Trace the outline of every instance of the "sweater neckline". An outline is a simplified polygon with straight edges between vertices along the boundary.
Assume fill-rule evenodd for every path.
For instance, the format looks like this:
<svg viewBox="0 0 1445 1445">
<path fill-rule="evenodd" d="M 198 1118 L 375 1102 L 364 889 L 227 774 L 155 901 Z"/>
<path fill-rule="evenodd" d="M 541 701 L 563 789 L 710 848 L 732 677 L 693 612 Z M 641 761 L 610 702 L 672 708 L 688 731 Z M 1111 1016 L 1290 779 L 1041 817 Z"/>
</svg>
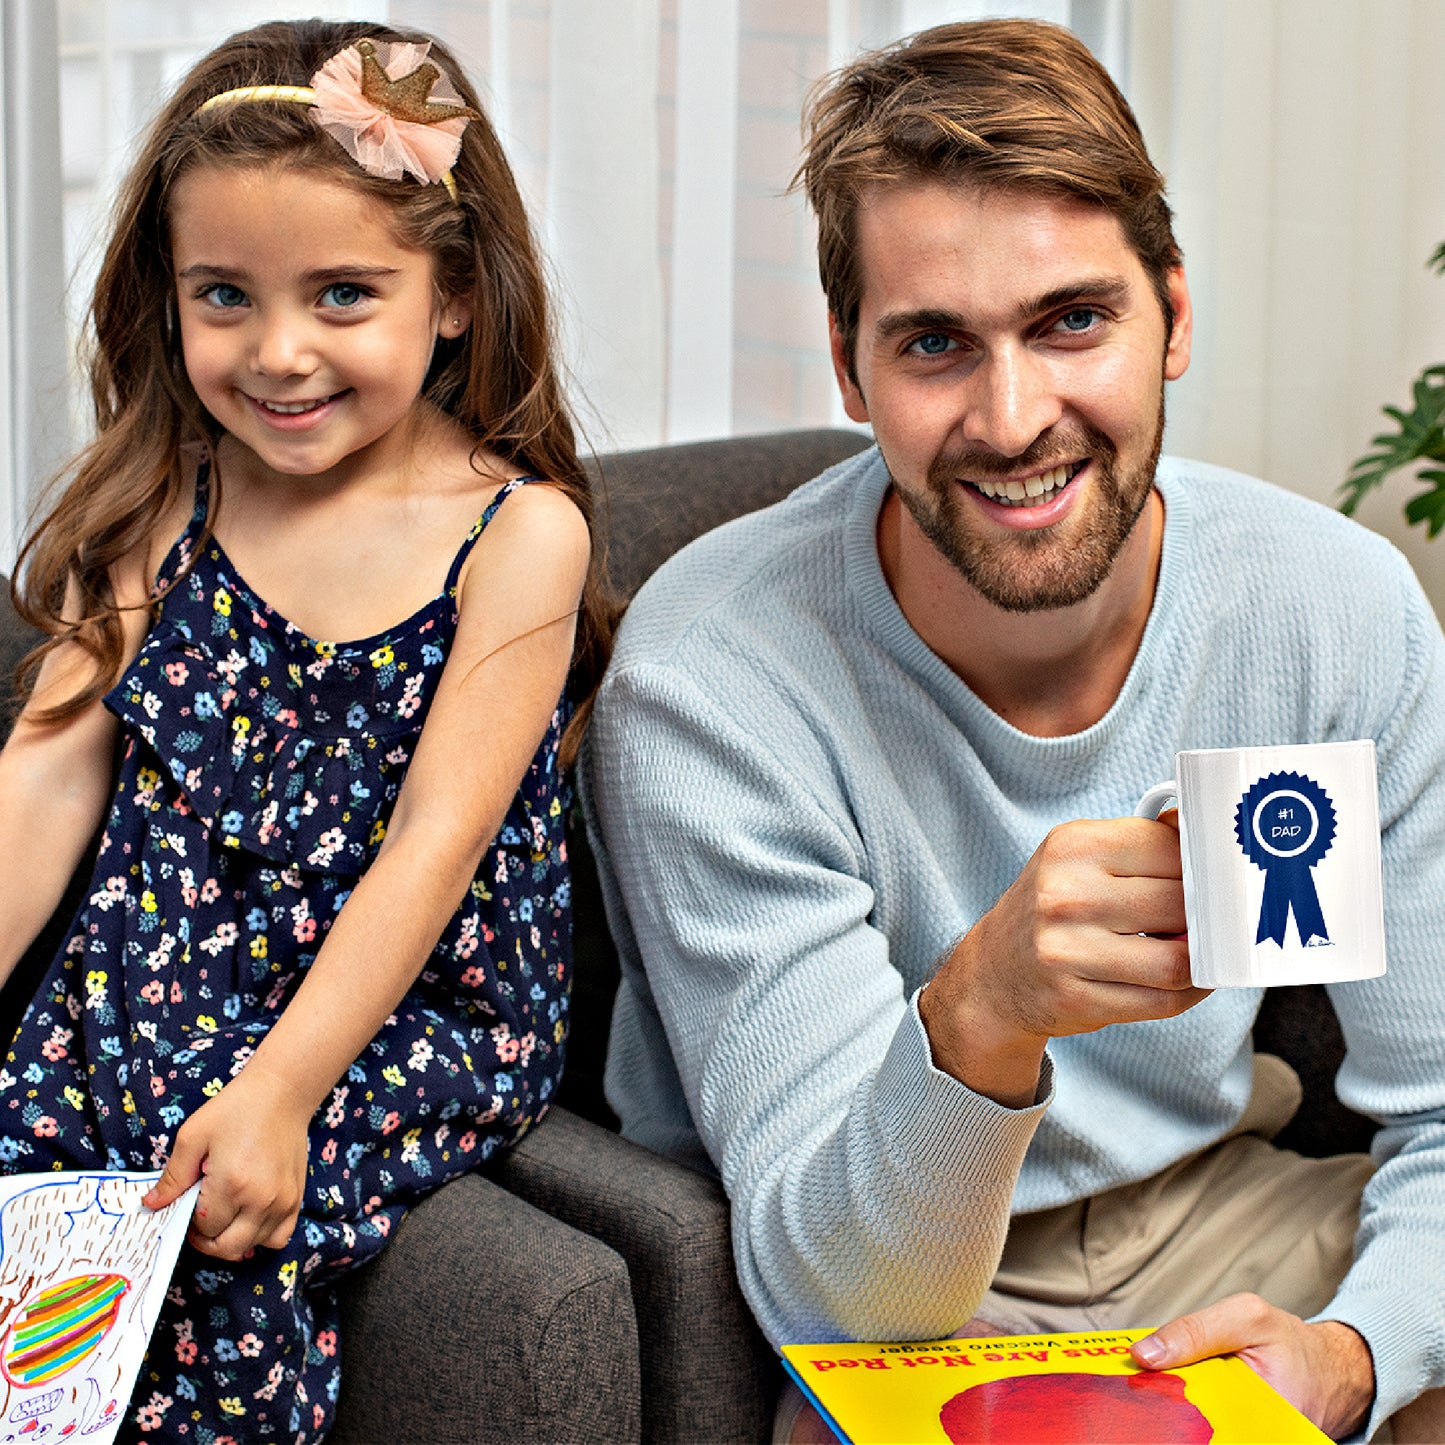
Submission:
<svg viewBox="0 0 1445 1445">
<path fill-rule="evenodd" d="M 1188 487 L 1180 485 L 1173 459 L 1161 457 L 1154 482 L 1164 501 L 1165 514 L 1159 573 L 1144 634 L 1119 693 L 1104 716 L 1088 728 L 1065 736 L 1043 737 L 1021 731 L 990 708 L 924 642 L 905 617 L 884 576 L 877 548 L 877 520 L 891 480 L 877 446 L 860 457 L 861 475 L 854 486 L 845 519 L 844 551 L 850 589 L 867 627 L 892 654 L 916 671 L 943 705 L 974 737 L 987 737 L 1042 758 L 1059 759 L 1091 751 L 1109 739 L 1137 709 L 1160 670 L 1155 663 L 1168 649 L 1177 611 L 1175 604 L 1195 516 Z"/>
</svg>

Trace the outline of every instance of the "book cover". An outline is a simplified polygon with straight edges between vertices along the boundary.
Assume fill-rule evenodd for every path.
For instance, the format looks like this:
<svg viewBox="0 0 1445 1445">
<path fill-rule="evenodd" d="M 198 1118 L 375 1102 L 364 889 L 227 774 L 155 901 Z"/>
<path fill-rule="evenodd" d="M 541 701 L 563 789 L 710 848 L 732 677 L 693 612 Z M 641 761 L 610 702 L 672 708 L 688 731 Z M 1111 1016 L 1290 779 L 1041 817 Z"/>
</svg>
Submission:
<svg viewBox="0 0 1445 1445">
<path fill-rule="evenodd" d="M 197 1185 L 163 1210 L 151 1211 L 139 1202 L 160 1174 L 66 1171 L 0 1177 L 0 1440 L 86 1440 L 87 1445 L 108 1445 L 119 1429 L 193 1210 Z"/>
<path fill-rule="evenodd" d="M 1218 1357 L 1169 1371 L 1139 1370 L 1128 1354 L 1130 1344 L 1150 1331 L 1140 1330 L 949 1339 L 918 1343 L 783 1345 L 784 1364 L 839 1437 L 853 1445 L 990 1445 L 994 1441 L 1021 1445 L 1104 1445 L 1261 1445 L 1297 1445 L 1329 1439 L 1237 1356 Z"/>
</svg>

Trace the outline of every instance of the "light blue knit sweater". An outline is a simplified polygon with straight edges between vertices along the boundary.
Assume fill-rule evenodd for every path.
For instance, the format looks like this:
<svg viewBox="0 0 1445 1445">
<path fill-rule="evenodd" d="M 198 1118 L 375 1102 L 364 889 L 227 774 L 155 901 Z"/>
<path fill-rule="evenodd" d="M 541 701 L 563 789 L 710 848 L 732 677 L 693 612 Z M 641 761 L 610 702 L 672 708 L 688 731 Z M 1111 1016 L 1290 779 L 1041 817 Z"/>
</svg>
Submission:
<svg viewBox="0 0 1445 1445">
<path fill-rule="evenodd" d="M 1172 775 L 1175 749 L 1373 737 L 1378 747 L 1386 886 L 1388 974 L 1332 989 L 1350 1050 L 1338 1087 L 1348 1105 L 1383 1120 L 1353 1268 L 1326 1313 L 1358 1327 L 1375 1353 L 1378 1393 L 1371 1424 L 1445 1375 L 1445 641 L 1406 563 L 1390 545 L 1324 508 L 1223 469 L 1166 459 L 1159 470 L 1167 517 L 1156 600 L 1133 668 L 1113 709 L 1087 732 L 1056 739 L 1024 735 L 981 704 L 908 627 L 881 574 L 874 531 L 887 473 L 873 449 L 814 480 L 780 505 L 715 531 L 667 563 L 633 605 L 594 713 L 583 788 L 624 978 L 614 1024 L 607 1090 L 630 1138 L 720 1174 L 732 1202 L 737 1267 L 751 1305 L 772 1340 L 939 1337 L 967 1321 L 992 1278 L 1010 1212 L 1046 1208 L 1150 1175 L 1225 1134 L 1246 1103 L 1257 990 L 1218 991 L 1184 1016 L 1054 1041 L 1041 1105 L 1010 1111 L 933 1068 L 914 997 L 943 955 L 1013 880 L 1048 829 L 1064 819 L 1127 815 L 1147 786 Z"/>
</svg>

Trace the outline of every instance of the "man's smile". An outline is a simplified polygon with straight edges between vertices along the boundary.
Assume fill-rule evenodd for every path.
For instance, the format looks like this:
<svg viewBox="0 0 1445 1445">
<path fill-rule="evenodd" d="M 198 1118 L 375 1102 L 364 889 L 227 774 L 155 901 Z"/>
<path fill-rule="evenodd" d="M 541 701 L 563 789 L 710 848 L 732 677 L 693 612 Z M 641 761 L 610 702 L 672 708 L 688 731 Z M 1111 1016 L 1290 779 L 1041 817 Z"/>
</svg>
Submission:
<svg viewBox="0 0 1445 1445">
<path fill-rule="evenodd" d="M 1060 464 L 1048 470 L 1023 478 L 1001 478 L 996 480 L 960 478 L 987 498 L 1005 506 L 1028 508 L 1042 505 L 1050 501 L 1070 483 L 1087 466 L 1087 458 L 1073 462 Z"/>
</svg>

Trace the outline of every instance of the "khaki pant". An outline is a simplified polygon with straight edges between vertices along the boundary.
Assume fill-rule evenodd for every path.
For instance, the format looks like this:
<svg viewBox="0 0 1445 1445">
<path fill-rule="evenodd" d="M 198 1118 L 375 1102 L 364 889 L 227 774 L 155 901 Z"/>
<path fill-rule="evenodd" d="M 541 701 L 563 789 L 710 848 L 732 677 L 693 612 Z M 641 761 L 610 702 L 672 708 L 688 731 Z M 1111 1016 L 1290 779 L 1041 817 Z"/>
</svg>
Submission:
<svg viewBox="0 0 1445 1445">
<path fill-rule="evenodd" d="M 1269 1143 L 1299 1105 L 1299 1082 L 1284 1061 L 1263 1054 L 1256 1059 L 1254 1092 L 1249 1106 L 1232 1136 L 1152 1177 L 1061 1208 L 1013 1218 L 996 1279 L 978 1308 L 978 1316 L 1006 1333 L 1152 1327 L 1234 1293 L 1251 1290 L 1278 1307 L 1307 1318 L 1326 1305 L 1352 1262 L 1361 1193 L 1374 1168 L 1366 1155 L 1354 1154 L 1312 1160 Z"/>
<path fill-rule="evenodd" d="M 1000 1267 L 975 1316 L 999 1334 L 1152 1328 L 1236 1292 L 1252 1291 L 1276 1306 L 1307 1318 L 1325 1307 L 1352 1262 L 1361 1193 L 1374 1168 L 1367 1156 L 1356 1154 L 1311 1160 L 1268 1142 L 1298 1108 L 1301 1087 L 1289 1066 L 1269 1054 L 1256 1057 L 1254 1092 L 1244 1117 L 1230 1137 L 1142 1182 L 1120 1187 L 1083 1201 L 1012 1219 Z M 790 1382 L 777 1414 L 774 1441 L 786 1441 L 803 1396 Z"/>
</svg>

